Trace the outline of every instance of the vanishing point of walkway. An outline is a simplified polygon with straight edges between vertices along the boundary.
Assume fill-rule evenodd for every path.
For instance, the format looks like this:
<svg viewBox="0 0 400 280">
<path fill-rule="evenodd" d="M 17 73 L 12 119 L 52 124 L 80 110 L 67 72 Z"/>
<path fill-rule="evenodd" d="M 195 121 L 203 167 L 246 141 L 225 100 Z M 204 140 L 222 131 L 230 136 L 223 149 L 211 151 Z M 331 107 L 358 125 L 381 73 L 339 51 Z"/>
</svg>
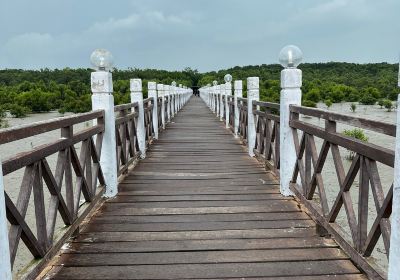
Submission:
<svg viewBox="0 0 400 280">
<path fill-rule="evenodd" d="M 199 98 L 193 97 L 149 150 L 146 157 L 121 184 L 118 196 L 107 201 L 83 229 L 73 242 L 69 244 L 60 256 L 48 276 L 53 279 L 215 279 L 221 278 L 294 279 L 365 279 L 334 241 L 317 235 L 314 223 L 293 198 L 286 198 L 280 195 L 278 181 L 255 160 L 249 157 L 240 144 Z"/>
</svg>

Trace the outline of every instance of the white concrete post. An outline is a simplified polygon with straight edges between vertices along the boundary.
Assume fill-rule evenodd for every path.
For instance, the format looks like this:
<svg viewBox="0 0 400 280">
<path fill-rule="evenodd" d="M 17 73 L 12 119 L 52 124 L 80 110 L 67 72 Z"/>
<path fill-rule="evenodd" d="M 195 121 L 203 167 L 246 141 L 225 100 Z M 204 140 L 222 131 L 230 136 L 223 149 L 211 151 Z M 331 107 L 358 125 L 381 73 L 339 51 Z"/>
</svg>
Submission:
<svg viewBox="0 0 400 280">
<path fill-rule="evenodd" d="M 248 128 L 247 137 L 248 149 L 249 155 L 253 157 L 254 155 L 254 150 L 256 139 L 256 128 L 255 117 L 253 113 L 253 109 L 252 102 L 254 100 L 259 101 L 259 78 L 257 77 L 250 77 L 248 78 L 247 79 L 247 97 L 248 119 Z"/>
<path fill-rule="evenodd" d="M 232 83 L 230 82 L 226 82 L 225 85 L 225 109 L 226 107 L 225 118 L 226 128 L 229 128 L 229 118 L 230 110 L 228 101 L 228 97 L 232 95 Z"/>
<path fill-rule="evenodd" d="M 296 154 L 291 126 L 289 126 L 290 112 L 289 106 L 292 104 L 301 105 L 301 100 L 302 94 L 301 90 L 302 82 L 302 70 L 295 68 L 287 68 L 281 71 L 281 88 L 282 88 L 280 96 L 280 188 L 281 194 L 286 196 L 293 195 L 289 187 L 294 168 L 296 161 Z"/>
<path fill-rule="evenodd" d="M 224 105 L 223 96 L 225 96 L 225 86 L 226 85 L 222 84 L 220 86 L 219 84 L 220 99 L 219 97 L 220 107 L 220 121 L 223 121 L 224 113 Z"/>
<path fill-rule="evenodd" d="M 0 161 L 0 246 L 1 250 L 0 257 L 0 279 L 11 280 L 12 278 L 11 266 L 10 257 L 9 247 L 8 232 L 8 224 L 6 216 L 6 211 L 4 191 L 4 186 L 2 168 L 1 159 Z"/>
<path fill-rule="evenodd" d="M 139 148 L 140 152 L 140 156 L 142 159 L 145 158 L 146 154 L 146 135 L 144 123 L 144 107 L 143 100 L 142 83 L 141 79 L 131 79 L 130 82 L 131 100 L 132 104 L 134 102 L 138 102 L 138 107 L 139 111 L 138 112 L 137 135 Z"/>
<path fill-rule="evenodd" d="M 219 85 L 215 85 L 215 89 L 214 91 L 216 98 L 216 116 L 219 117 L 220 113 L 220 104 L 219 89 Z"/>
<path fill-rule="evenodd" d="M 396 134 L 395 157 L 394 175 L 393 198 L 392 204 L 391 227 L 390 250 L 389 255 L 388 280 L 398 280 L 400 276 L 400 108 L 400 95 L 398 95 L 397 106 L 397 121 Z M 398 85 L 400 88 L 400 65 L 399 63 Z"/>
<path fill-rule="evenodd" d="M 161 114 L 162 126 L 164 130 L 165 128 L 166 123 L 165 108 L 165 102 L 164 89 L 163 84 L 157 84 L 157 88 L 158 96 L 160 96 L 162 101 L 161 106 Z"/>
<path fill-rule="evenodd" d="M 180 107 L 179 107 L 181 110 L 184 104 L 184 92 L 183 85 L 181 84 L 179 84 L 179 89 L 181 96 Z"/>
<path fill-rule="evenodd" d="M 235 137 L 238 137 L 239 121 L 239 114 L 238 101 L 238 97 L 241 98 L 243 97 L 242 90 L 242 81 L 240 80 L 238 80 L 234 82 L 234 111 L 235 109 L 234 116 L 235 116 L 234 121 L 234 129 Z"/>
<path fill-rule="evenodd" d="M 156 86 L 156 82 L 148 82 L 148 97 L 152 97 L 153 99 L 153 110 L 152 117 L 153 121 L 154 137 L 156 139 L 158 139 L 158 100 Z"/>
<path fill-rule="evenodd" d="M 175 87 L 173 86 L 169 86 L 170 90 L 171 102 L 170 106 L 171 114 L 171 120 L 175 115 Z"/>
<path fill-rule="evenodd" d="M 179 88 L 175 86 L 175 91 L 176 95 L 175 99 L 176 98 L 175 104 L 175 108 L 176 114 L 179 110 L 179 103 L 180 101 Z"/>
<path fill-rule="evenodd" d="M 105 71 L 97 71 L 91 73 L 92 106 L 92 110 L 104 110 L 105 114 L 104 120 L 105 130 L 103 135 L 103 139 L 100 162 L 104 175 L 106 186 L 105 197 L 112 197 L 116 195 L 118 191 L 117 172 L 116 140 L 115 127 L 115 122 L 114 103 L 113 92 L 112 73 Z"/>
<path fill-rule="evenodd" d="M 171 100 L 170 89 L 169 85 L 164 85 L 164 93 L 165 99 L 166 99 L 168 103 L 166 104 L 167 106 L 167 114 L 166 121 L 169 122 L 170 122 L 171 118 L 171 109 L 170 111 Z"/>
</svg>

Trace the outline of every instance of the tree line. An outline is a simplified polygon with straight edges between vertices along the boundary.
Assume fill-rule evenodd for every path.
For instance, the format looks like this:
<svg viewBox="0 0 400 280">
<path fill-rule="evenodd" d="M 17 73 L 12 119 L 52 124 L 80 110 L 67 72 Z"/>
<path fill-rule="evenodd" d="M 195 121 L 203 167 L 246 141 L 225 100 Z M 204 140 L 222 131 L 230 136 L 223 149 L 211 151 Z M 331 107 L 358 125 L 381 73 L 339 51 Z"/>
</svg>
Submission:
<svg viewBox="0 0 400 280">
<path fill-rule="evenodd" d="M 91 110 L 90 73 L 94 70 L 88 69 L 54 69 L 28 70 L 10 69 L 0 70 L 0 117 L 6 110 L 16 117 L 21 117 L 30 112 L 47 112 L 55 109 L 61 112 L 85 112 Z M 374 104 L 383 100 L 395 100 L 400 92 L 397 86 L 397 65 L 385 63 L 361 64 L 330 62 L 328 63 L 307 63 L 300 66 L 303 72 L 303 104 L 309 106 L 315 106 L 315 103 L 321 101 L 330 104 L 344 101 L 357 102 L 364 104 Z M 186 86 L 203 86 L 211 83 L 215 80 L 222 84 L 225 73 L 230 73 L 234 80 L 242 79 L 246 89 L 246 77 L 255 76 L 260 77 L 260 99 L 264 101 L 279 102 L 281 65 L 276 64 L 238 67 L 203 73 L 187 68 L 182 71 L 172 71 L 149 69 L 131 69 L 122 70 L 116 69 L 113 72 L 115 104 L 129 103 L 130 99 L 129 90 L 129 78 L 142 78 L 144 87 L 144 95 L 147 96 L 147 81 L 154 81 L 165 84 L 170 84 L 175 81 Z"/>
</svg>

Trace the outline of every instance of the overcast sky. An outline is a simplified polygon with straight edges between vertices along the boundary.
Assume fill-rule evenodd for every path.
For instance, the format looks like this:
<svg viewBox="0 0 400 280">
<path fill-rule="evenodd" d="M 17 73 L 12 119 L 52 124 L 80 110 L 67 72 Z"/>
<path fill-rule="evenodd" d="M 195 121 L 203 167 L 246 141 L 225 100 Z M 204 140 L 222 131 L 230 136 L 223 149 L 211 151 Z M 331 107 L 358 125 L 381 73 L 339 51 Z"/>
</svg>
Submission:
<svg viewBox="0 0 400 280">
<path fill-rule="evenodd" d="M 177 70 L 189 67 L 202 71 L 216 70 L 234 66 L 276 63 L 279 51 L 285 44 L 295 44 L 302 48 L 305 62 L 343 61 L 364 63 L 371 62 L 397 62 L 400 46 L 400 0 L 113 0 L 0 0 L 0 68 L 13 68 L 36 69 L 40 68 L 89 67 L 89 55 L 94 48 L 107 48 L 113 53 L 116 68 L 132 67 Z"/>
</svg>

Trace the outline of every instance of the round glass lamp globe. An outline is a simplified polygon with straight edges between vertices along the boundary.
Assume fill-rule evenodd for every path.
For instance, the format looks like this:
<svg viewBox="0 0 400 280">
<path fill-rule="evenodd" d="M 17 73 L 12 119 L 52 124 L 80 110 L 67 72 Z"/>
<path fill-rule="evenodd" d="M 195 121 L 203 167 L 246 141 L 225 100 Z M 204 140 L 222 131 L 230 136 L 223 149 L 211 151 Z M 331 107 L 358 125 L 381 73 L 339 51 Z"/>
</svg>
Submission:
<svg viewBox="0 0 400 280">
<path fill-rule="evenodd" d="M 95 70 L 106 71 L 108 71 L 112 69 L 113 63 L 113 57 L 111 53 L 108 50 L 104 49 L 97 49 L 92 52 L 90 59 L 91 63 Z"/>
<path fill-rule="evenodd" d="M 295 68 L 301 63 L 303 58 L 303 54 L 301 50 L 297 46 L 293 45 L 290 45 L 283 47 L 279 54 L 279 63 L 285 68 Z"/>
<path fill-rule="evenodd" d="M 213 82 L 214 87 L 215 86 L 219 83 L 215 80 Z"/>
<path fill-rule="evenodd" d="M 175 87 L 177 84 L 174 80 L 171 84 L 171 85 Z"/>
<path fill-rule="evenodd" d="M 231 82 L 232 80 L 232 75 L 228 74 L 227 73 L 224 77 L 225 82 Z"/>
</svg>

